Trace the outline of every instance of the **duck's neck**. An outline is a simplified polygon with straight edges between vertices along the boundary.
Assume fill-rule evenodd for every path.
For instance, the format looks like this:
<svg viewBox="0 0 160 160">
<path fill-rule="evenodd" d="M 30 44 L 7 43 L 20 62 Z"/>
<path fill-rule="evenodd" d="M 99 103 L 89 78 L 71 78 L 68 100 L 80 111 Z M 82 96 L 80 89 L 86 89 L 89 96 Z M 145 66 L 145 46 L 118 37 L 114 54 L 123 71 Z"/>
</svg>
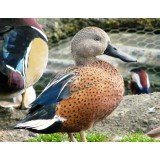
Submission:
<svg viewBox="0 0 160 160">
<path fill-rule="evenodd" d="M 97 61 L 96 57 L 86 57 L 88 58 L 84 57 L 80 57 L 76 56 L 77 57 L 74 57 L 75 62 L 77 66 L 85 66 L 89 64 L 91 64 Z"/>
</svg>

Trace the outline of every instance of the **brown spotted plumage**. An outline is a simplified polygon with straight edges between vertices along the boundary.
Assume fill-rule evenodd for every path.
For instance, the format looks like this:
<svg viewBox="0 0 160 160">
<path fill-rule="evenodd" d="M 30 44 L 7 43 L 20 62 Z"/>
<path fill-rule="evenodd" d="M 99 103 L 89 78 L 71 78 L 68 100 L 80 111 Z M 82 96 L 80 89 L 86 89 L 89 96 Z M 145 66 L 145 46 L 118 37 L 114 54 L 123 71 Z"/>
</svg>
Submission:
<svg viewBox="0 0 160 160">
<path fill-rule="evenodd" d="M 96 123 L 100 121 L 110 114 L 118 105 L 123 98 L 124 90 L 124 84 L 122 76 L 118 72 L 112 65 L 107 62 L 103 61 L 97 59 L 97 56 L 104 55 L 109 55 L 130 62 L 135 61 L 135 59 L 130 57 L 119 51 L 114 47 L 110 43 L 108 35 L 102 30 L 98 28 L 94 27 L 88 27 L 83 29 L 76 34 L 72 41 L 71 50 L 77 66 L 69 68 L 62 73 L 58 74 L 48 85 L 35 101 L 31 105 L 29 112 L 26 118 L 14 127 L 17 128 L 24 128 L 37 133 L 45 133 L 45 134 L 57 132 L 67 132 L 72 141 L 76 141 L 76 140 L 73 134 L 75 132 L 80 132 L 80 134 L 82 141 L 86 141 L 85 134 L 86 130 L 93 127 Z"/>
<path fill-rule="evenodd" d="M 79 74 L 78 75 L 73 83 L 70 88 L 73 93 L 69 98 L 62 101 L 57 105 L 56 115 L 63 117 L 68 120 L 63 123 L 63 127 L 59 130 L 62 132 L 67 131 L 74 132 L 78 132 L 82 130 L 86 130 L 93 126 L 97 122 L 101 120 L 108 115 L 117 107 L 119 103 L 122 99 L 124 92 L 124 87 L 123 80 L 121 76 L 115 68 L 111 64 L 101 61 L 99 61 L 84 67 L 80 67 L 74 71 Z"/>
</svg>

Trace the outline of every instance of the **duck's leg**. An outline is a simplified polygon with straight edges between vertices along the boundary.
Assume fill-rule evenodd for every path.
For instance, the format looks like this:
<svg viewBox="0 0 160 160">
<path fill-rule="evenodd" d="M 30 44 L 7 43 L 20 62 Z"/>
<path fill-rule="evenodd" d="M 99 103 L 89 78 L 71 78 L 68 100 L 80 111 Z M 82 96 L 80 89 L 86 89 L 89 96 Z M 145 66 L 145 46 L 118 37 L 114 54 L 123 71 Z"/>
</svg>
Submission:
<svg viewBox="0 0 160 160">
<path fill-rule="evenodd" d="M 29 108 L 29 104 L 31 104 L 36 98 L 36 93 L 33 87 L 33 86 L 30 87 L 25 89 L 25 91 L 20 95 L 19 96 L 21 99 L 18 100 L 18 97 L 14 98 L 19 101 L 20 105 L 19 109 L 28 109 Z"/>
<path fill-rule="evenodd" d="M 22 97 L 23 99 L 22 94 L 20 94 L 15 97 L 13 99 L 14 104 L 19 104 L 14 107 L 14 108 L 19 109 L 23 108 L 22 107 Z"/>
<path fill-rule="evenodd" d="M 82 142 L 87 142 L 86 135 L 85 131 L 80 131 L 80 135 Z"/>
<path fill-rule="evenodd" d="M 68 135 L 72 142 L 77 142 L 76 138 L 74 137 L 73 133 L 68 133 Z"/>
<path fill-rule="evenodd" d="M 18 100 L 20 104 L 19 105 L 18 107 L 16 107 L 16 109 L 27 109 L 28 107 L 26 103 L 26 91 L 24 91 L 24 93 L 22 93 L 21 95 L 19 95 L 15 98 L 18 99 Z M 19 99 L 18 98 L 19 98 Z"/>
<path fill-rule="evenodd" d="M 22 100 L 21 105 L 21 109 L 25 109 L 29 108 L 27 104 L 26 105 L 27 100 L 26 102 L 27 95 L 26 94 L 26 89 L 24 93 L 22 93 Z"/>
</svg>

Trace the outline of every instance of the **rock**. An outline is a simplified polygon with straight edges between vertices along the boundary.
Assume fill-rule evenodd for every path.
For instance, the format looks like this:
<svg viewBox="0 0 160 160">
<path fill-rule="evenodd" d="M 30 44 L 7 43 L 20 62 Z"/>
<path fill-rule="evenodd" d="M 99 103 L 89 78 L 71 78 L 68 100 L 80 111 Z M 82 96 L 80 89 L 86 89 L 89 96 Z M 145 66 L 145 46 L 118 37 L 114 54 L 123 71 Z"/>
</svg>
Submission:
<svg viewBox="0 0 160 160">
<path fill-rule="evenodd" d="M 113 33 L 120 33 L 122 32 L 133 33 L 137 32 L 140 36 L 141 37 L 136 39 L 132 39 L 129 41 L 133 44 L 135 44 L 135 42 L 139 41 L 140 45 L 144 46 L 144 37 L 141 35 L 147 33 L 145 32 L 149 32 L 149 34 L 159 34 L 159 30 L 155 28 L 159 28 L 160 20 L 159 18 L 154 18 L 150 19 L 140 18 L 132 19 L 134 18 L 116 18 L 118 19 L 112 18 L 75 18 L 77 19 L 71 18 L 37 18 L 37 21 L 41 24 L 47 35 L 49 39 L 49 44 L 52 46 L 56 43 L 65 38 L 68 37 L 72 36 L 81 29 L 88 26 L 96 26 L 104 29 L 105 31 Z M 151 48 L 153 44 L 149 44 Z M 126 41 L 126 38 L 124 38 L 123 41 Z"/>
<path fill-rule="evenodd" d="M 19 120 L 25 116 L 27 112 L 27 110 L 21 110 L 14 108 L 20 105 L 15 103 L 4 101 L 0 101 L 0 130 L 6 129 L 10 129 L 13 128 L 13 127 L 18 121 Z"/>
</svg>

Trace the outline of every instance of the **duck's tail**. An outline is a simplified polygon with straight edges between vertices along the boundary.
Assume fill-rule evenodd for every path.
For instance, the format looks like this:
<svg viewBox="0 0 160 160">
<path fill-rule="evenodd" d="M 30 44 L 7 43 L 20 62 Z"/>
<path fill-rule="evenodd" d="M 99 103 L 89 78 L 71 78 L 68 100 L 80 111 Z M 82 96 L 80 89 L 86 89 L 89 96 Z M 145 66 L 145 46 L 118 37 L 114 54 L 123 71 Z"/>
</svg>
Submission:
<svg viewBox="0 0 160 160">
<path fill-rule="evenodd" d="M 26 129 L 36 133 L 39 133 L 48 134 L 56 132 L 60 129 L 62 124 L 65 120 L 63 117 L 60 117 L 56 115 L 55 114 L 54 108 L 55 108 L 53 104 L 53 106 L 49 106 L 49 105 L 47 106 L 39 106 L 39 109 L 35 112 L 31 113 L 33 114 L 28 114 L 27 117 L 22 120 L 15 126 L 14 125 L 14 129 Z"/>
</svg>

